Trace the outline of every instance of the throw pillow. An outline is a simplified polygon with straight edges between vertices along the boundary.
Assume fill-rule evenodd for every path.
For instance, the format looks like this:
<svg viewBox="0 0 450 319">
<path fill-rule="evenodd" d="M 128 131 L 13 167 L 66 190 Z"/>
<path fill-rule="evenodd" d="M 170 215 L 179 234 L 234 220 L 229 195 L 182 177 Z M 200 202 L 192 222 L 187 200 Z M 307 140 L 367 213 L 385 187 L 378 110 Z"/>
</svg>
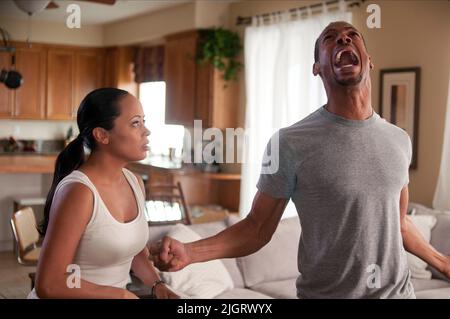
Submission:
<svg viewBox="0 0 450 319">
<path fill-rule="evenodd" d="M 431 238 L 431 230 L 435 225 L 437 220 L 435 216 L 431 215 L 411 215 L 407 217 L 414 223 L 414 224 L 427 242 L 429 243 Z M 407 261 L 413 278 L 424 279 L 431 279 L 432 275 L 430 271 L 426 269 L 427 267 L 427 263 L 421 259 L 411 253 L 407 252 Z"/>
<path fill-rule="evenodd" d="M 233 288 L 233 281 L 221 260 L 214 260 L 208 262 L 192 264 L 177 272 L 161 272 L 162 279 L 182 298 L 196 298 L 207 299 L 212 298 L 220 294 L 226 290 Z M 175 224 L 166 235 L 184 243 L 196 241 L 202 238 L 187 226 L 182 224 Z"/>
<path fill-rule="evenodd" d="M 297 256 L 299 241 L 301 230 L 299 219 L 298 217 L 292 217 L 281 220 L 270 242 L 258 251 L 250 255 L 238 258 L 238 264 L 242 271 L 246 287 L 251 287 L 263 282 L 270 282 L 294 278 L 298 277 Z"/>
</svg>

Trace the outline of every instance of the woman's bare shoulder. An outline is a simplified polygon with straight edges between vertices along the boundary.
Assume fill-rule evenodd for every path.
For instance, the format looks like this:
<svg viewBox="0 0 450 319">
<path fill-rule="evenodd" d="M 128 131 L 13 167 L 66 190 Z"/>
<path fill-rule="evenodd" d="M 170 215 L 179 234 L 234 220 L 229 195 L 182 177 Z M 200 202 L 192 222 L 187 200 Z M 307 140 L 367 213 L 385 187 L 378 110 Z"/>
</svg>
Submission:
<svg viewBox="0 0 450 319">
<path fill-rule="evenodd" d="M 59 190 L 55 195 L 51 210 L 51 215 L 66 216 L 77 215 L 77 219 L 85 220 L 89 220 L 92 214 L 94 199 L 94 195 L 88 186 L 80 182 L 73 182 L 66 185 Z"/>
<path fill-rule="evenodd" d="M 145 186 L 143 180 L 141 176 L 133 172 L 132 173 L 136 178 L 137 179 L 141 189 L 145 196 Z"/>
</svg>

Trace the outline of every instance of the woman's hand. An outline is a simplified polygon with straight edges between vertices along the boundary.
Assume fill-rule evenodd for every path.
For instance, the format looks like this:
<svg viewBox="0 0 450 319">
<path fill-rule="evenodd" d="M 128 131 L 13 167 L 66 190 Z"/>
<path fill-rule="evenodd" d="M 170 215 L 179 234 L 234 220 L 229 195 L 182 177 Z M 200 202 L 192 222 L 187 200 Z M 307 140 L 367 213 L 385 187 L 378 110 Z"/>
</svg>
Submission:
<svg viewBox="0 0 450 319">
<path fill-rule="evenodd" d="M 179 299 L 180 297 L 173 292 L 164 284 L 159 284 L 154 287 L 155 291 L 156 299 Z"/>
</svg>

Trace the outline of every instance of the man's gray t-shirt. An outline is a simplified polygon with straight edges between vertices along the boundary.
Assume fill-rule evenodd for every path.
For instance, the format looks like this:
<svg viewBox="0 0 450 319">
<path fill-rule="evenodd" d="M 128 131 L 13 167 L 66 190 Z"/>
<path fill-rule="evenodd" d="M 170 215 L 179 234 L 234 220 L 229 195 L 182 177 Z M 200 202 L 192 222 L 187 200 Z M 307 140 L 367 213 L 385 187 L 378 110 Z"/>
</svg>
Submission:
<svg viewBox="0 0 450 319">
<path fill-rule="evenodd" d="M 410 138 L 405 131 L 383 119 L 375 111 L 367 120 L 350 120 L 330 112 L 322 107 L 304 119 L 289 127 L 279 130 L 279 169 L 273 174 L 261 174 L 257 186 L 260 191 L 276 198 L 291 198 L 296 206 L 302 228 L 298 252 L 298 264 L 300 275 L 297 281 L 297 294 L 299 298 L 415 298 L 400 229 L 400 211 L 399 206 L 401 189 L 409 183 L 408 172 L 412 152 Z M 265 153 L 269 153 L 271 144 L 270 140 Z"/>
</svg>

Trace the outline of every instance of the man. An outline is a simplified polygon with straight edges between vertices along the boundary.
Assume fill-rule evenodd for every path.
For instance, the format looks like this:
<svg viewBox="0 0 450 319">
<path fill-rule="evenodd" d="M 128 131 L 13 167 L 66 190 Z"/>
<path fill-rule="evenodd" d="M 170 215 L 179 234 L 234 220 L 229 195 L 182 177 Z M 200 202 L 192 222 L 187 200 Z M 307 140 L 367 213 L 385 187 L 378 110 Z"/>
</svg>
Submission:
<svg viewBox="0 0 450 319">
<path fill-rule="evenodd" d="M 242 256 L 254 253 L 270 241 L 289 199 L 295 203 L 302 227 L 298 259 L 300 275 L 297 281 L 297 294 L 299 298 L 415 298 L 404 248 L 438 269 L 450 278 L 450 258 L 438 252 L 426 242 L 406 215 L 408 200 L 408 171 L 412 151 L 409 136 L 401 129 L 387 122 L 374 112 L 371 103 L 371 85 L 369 72 L 373 67 L 362 36 L 352 25 L 344 22 L 335 22 L 327 26 L 316 41 L 313 74 L 321 76 L 329 102 L 301 121 L 279 131 L 279 170 L 272 174 L 261 174 L 251 211 L 245 219 L 213 237 L 186 244 L 167 237 L 150 249 L 155 263 L 161 270 L 177 271 L 191 263 L 221 258 Z"/>
</svg>

